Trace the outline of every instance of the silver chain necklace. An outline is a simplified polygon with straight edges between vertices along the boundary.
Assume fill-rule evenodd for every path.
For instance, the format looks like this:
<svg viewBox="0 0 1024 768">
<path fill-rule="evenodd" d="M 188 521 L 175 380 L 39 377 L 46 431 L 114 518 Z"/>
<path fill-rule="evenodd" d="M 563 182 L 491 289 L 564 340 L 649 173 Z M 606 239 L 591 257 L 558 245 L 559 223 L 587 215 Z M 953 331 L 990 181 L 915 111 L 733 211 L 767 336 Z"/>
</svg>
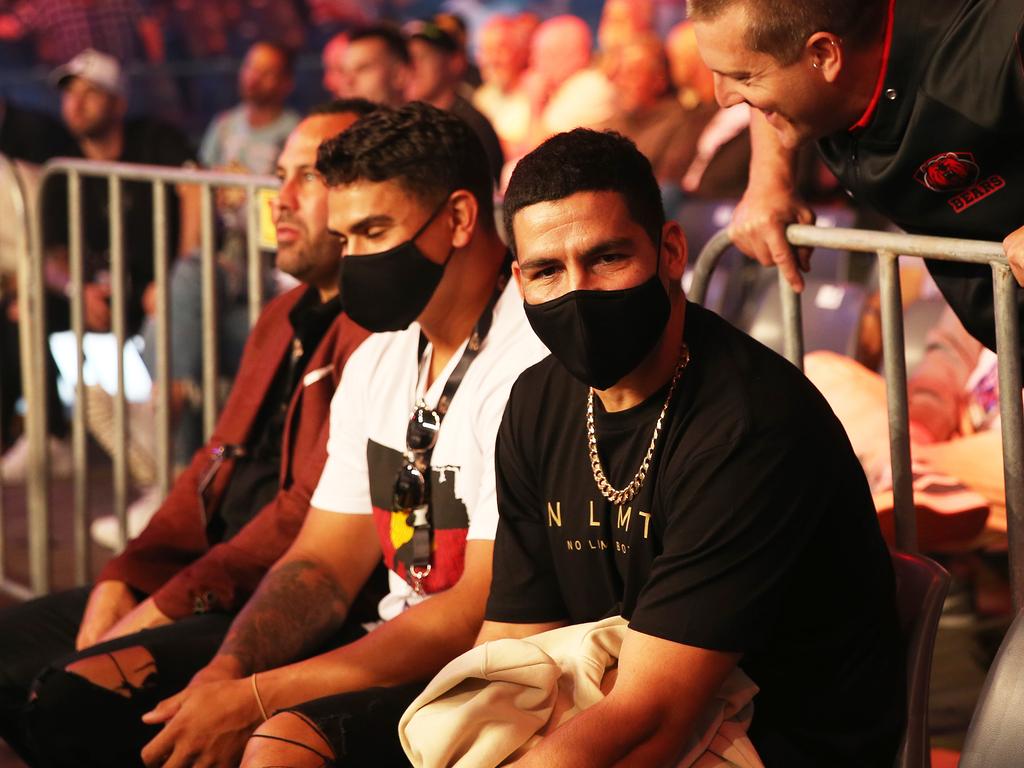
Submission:
<svg viewBox="0 0 1024 768">
<path fill-rule="evenodd" d="M 598 450 L 594 417 L 594 388 L 589 388 L 586 419 L 589 458 L 594 479 L 599 490 L 606 499 L 616 505 L 621 505 L 630 501 L 639 491 L 647 476 L 667 410 L 672 400 L 675 389 L 683 371 L 687 367 L 690 357 L 688 348 L 684 342 L 681 347 L 679 360 L 670 384 L 668 393 L 655 425 L 650 444 L 638 470 L 629 484 L 620 490 L 614 488 L 608 480 L 601 464 Z"/>
</svg>

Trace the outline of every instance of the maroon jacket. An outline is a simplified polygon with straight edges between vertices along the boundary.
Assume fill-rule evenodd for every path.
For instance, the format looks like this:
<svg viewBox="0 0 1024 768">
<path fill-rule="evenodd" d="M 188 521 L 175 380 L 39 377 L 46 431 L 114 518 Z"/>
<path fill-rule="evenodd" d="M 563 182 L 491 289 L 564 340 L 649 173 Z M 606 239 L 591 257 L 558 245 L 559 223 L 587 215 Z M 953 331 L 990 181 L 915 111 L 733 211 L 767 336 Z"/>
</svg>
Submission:
<svg viewBox="0 0 1024 768">
<path fill-rule="evenodd" d="M 199 482 L 212 463 L 212 454 L 221 445 L 244 445 L 281 362 L 290 351 L 294 333 L 287 315 L 308 288 L 301 286 L 269 302 L 249 336 L 232 391 L 209 441 L 196 453 L 145 530 L 102 570 L 98 580 L 119 580 L 153 597 L 159 610 L 173 619 L 211 610 L 234 612 L 239 610 L 269 568 L 290 545 L 301 526 L 326 459 L 330 403 L 347 359 L 369 333 L 341 313 L 329 328 L 310 359 L 290 402 L 284 430 L 279 492 L 232 539 L 210 546 L 198 491 Z M 222 501 L 234 463 L 228 459 L 217 473 L 204 496 L 211 511 Z"/>
</svg>

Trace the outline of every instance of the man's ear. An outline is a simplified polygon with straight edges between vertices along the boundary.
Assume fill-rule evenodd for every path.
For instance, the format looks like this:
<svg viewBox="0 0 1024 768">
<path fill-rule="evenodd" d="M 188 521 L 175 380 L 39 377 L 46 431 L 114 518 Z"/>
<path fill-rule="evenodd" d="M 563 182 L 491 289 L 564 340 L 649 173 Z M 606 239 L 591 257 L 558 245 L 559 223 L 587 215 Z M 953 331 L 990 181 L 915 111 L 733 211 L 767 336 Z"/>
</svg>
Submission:
<svg viewBox="0 0 1024 768">
<path fill-rule="evenodd" d="M 676 283 L 680 282 L 688 261 L 688 248 L 685 235 L 677 222 L 670 220 L 665 223 L 662 230 L 660 261 L 660 267 L 663 268 L 670 281 Z"/>
<path fill-rule="evenodd" d="M 805 44 L 803 56 L 809 66 L 817 72 L 829 84 L 834 83 L 838 77 L 843 65 L 844 59 L 841 40 L 838 36 L 828 32 L 817 32 L 810 36 Z"/>
<path fill-rule="evenodd" d="M 512 261 L 512 272 L 520 297 L 525 301 L 525 296 L 522 284 L 522 275 L 518 260 L 517 258 Z"/>
<path fill-rule="evenodd" d="M 452 225 L 452 246 L 457 249 L 466 247 L 471 241 L 478 224 L 479 206 L 475 196 L 466 189 L 458 189 L 449 196 L 450 208 L 450 218 Z"/>
</svg>

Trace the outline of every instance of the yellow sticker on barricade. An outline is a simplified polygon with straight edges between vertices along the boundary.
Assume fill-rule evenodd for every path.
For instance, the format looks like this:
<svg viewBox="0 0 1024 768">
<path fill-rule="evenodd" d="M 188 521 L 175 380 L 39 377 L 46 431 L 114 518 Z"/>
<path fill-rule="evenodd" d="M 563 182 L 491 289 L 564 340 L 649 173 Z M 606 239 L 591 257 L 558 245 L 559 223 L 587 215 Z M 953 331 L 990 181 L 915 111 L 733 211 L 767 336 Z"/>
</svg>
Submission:
<svg viewBox="0 0 1024 768">
<path fill-rule="evenodd" d="M 277 190 L 270 188 L 259 188 L 257 192 L 257 201 L 259 216 L 259 247 L 264 250 L 277 250 L 276 232 L 271 213 L 271 204 L 277 197 Z"/>
</svg>

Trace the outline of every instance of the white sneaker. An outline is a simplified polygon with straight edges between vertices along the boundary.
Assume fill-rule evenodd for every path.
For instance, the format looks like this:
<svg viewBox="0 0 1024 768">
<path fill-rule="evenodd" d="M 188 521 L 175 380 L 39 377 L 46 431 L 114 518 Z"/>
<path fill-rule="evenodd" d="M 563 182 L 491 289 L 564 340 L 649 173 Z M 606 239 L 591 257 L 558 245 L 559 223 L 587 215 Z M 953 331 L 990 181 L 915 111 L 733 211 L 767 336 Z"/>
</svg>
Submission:
<svg viewBox="0 0 1024 768">
<path fill-rule="evenodd" d="M 157 487 L 152 487 L 144 490 L 136 500 L 128 506 L 127 513 L 129 539 L 134 538 L 142 532 L 162 503 L 163 499 Z M 94 520 L 90 527 L 91 538 L 98 544 L 112 550 L 116 553 L 122 549 L 117 518 L 113 515 L 105 515 Z"/>
<path fill-rule="evenodd" d="M 0 481 L 9 484 L 23 484 L 27 478 L 29 458 L 29 448 L 27 436 L 22 434 L 0 459 Z M 47 446 L 49 457 L 50 479 L 67 479 L 73 475 L 73 456 L 70 440 L 47 436 Z"/>
</svg>

